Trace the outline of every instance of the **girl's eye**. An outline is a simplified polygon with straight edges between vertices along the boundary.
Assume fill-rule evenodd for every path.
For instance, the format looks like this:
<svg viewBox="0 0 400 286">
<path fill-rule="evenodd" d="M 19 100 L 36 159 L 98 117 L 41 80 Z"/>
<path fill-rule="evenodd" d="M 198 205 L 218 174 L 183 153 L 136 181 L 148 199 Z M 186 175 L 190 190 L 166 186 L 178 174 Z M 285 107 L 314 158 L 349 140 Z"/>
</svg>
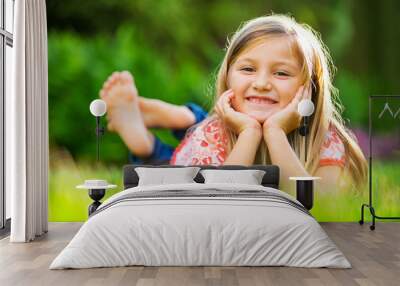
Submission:
<svg viewBox="0 0 400 286">
<path fill-rule="evenodd" d="M 279 71 L 274 73 L 277 75 L 280 76 L 289 76 L 289 74 L 283 71 Z"/>
<path fill-rule="evenodd" d="M 244 67 L 240 69 L 247 72 L 251 72 L 254 71 L 254 68 L 250 67 Z"/>
</svg>

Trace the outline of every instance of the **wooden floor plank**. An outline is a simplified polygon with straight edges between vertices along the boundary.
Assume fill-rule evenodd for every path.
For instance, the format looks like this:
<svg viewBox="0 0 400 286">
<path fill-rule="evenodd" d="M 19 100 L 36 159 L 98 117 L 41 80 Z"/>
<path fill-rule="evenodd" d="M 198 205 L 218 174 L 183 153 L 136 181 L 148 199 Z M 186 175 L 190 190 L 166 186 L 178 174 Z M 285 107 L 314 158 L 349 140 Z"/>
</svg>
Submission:
<svg viewBox="0 0 400 286">
<path fill-rule="evenodd" d="M 51 262 L 67 244 L 81 227 L 81 223 L 49 223 L 49 233 L 31 243 L 10 243 L 8 238 L 0 240 L 0 286 L 31 285 L 56 285 L 61 286 L 86 285 L 125 285 L 148 286 L 178 286 L 182 285 L 205 286 L 225 285 L 234 286 L 297 285 L 316 286 L 320 285 L 377 286 L 399 285 L 398 273 L 400 273 L 400 223 L 379 223 L 375 231 L 370 231 L 367 225 L 361 226 L 355 223 L 320 223 L 329 236 L 343 252 L 352 264 L 353 269 L 316 269 L 281 267 L 149 267 L 137 266 L 127 267 L 50 271 L 48 268 Z"/>
</svg>

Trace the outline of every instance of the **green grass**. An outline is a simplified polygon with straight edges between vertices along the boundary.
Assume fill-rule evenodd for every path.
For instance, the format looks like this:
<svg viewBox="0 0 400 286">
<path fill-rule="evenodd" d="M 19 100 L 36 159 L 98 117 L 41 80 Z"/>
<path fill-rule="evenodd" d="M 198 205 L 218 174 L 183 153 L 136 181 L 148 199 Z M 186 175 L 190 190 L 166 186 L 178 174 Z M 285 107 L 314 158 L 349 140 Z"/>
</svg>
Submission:
<svg viewBox="0 0 400 286">
<path fill-rule="evenodd" d="M 103 200 L 118 192 L 122 191 L 123 187 L 122 180 L 122 168 L 112 167 L 107 168 L 103 166 L 96 167 L 86 164 L 85 165 L 52 168 L 50 172 L 49 193 L 49 221 L 56 221 L 60 222 L 69 221 L 85 221 L 88 216 L 87 211 L 89 206 L 93 201 L 89 198 L 87 190 L 81 189 L 76 189 L 76 186 L 83 183 L 87 179 L 105 179 L 110 183 L 115 184 L 119 187 L 108 190 Z"/>
<path fill-rule="evenodd" d="M 49 221 L 85 221 L 87 218 L 87 207 L 92 202 L 88 195 L 86 190 L 76 189 L 75 186 L 83 183 L 85 179 L 106 179 L 110 183 L 118 185 L 118 188 L 107 191 L 105 198 L 123 190 L 122 177 L 122 167 L 107 167 L 103 165 L 97 166 L 86 164 L 74 164 L 72 160 L 64 159 L 53 165 L 50 172 L 49 201 Z M 335 193 L 324 193 L 324 190 L 315 190 L 315 199 L 312 214 L 316 217 L 318 221 L 358 221 L 360 217 L 360 208 L 362 203 L 368 202 L 368 191 L 366 187 L 364 190 L 340 190 Z M 400 163 L 383 162 L 378 164 L 374 164 L 373 170 L 374 186 L 374 204 L 377 214 L 381 216 L 400 216 Z M 369 211 L 366 209 L 366 220 L 370 219 Z"/>
</svg>

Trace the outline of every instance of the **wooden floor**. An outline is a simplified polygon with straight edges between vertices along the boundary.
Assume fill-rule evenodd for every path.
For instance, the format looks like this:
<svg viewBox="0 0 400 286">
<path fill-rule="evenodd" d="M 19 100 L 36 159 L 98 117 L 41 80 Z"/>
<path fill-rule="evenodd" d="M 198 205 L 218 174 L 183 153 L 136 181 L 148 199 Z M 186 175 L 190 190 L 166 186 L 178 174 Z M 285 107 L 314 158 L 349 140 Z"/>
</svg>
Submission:
<svg viewBox="0 0 400 286">
<path fill-rule="evenodd" d="M 70 286 L 81 285 L 165 285 L 169 286 L 188 285 L 253 285 L 257 286 L 268 285 L 379 285 L 387 286 L 400 284 L 400 223 L 378 223 L 376 231 L 370 231 L 367 225 L 361 226 L 355 223 L 322 223 L 323 227 L 349 260 L 354 268 L 348 270 L 336 269 L 312 269 L 281 267 L 129 267 L 74 270 L 48 270 L 49 264 L 79 229 L 82 223 L 50 223 L 49 233 L 31 243 L 11 244 L 7 238 L 0 241 L 0 286 L 14 285 L 66 285 Z"/>
</svg>

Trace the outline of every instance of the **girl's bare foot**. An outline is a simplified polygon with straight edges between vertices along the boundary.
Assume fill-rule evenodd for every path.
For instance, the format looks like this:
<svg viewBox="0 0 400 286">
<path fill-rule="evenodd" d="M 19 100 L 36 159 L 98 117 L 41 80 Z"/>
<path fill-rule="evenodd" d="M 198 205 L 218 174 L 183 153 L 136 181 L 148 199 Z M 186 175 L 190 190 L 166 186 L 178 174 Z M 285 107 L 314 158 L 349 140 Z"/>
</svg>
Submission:
<svg viewBox="0 0 400 286">
<path fill-rule="evenodd" d="M 129 72 L 125 71 L 123 72 L 115 72 L 106 80 L 100 93 L 100 97 L 106 100 L 108 108 L 112 108 L 113 105 L 117 104 L 117 100 L 114 98 L 107 101 L 106 95 L 108 94 L 111 88 L 115 88 L 118 81 L 125 83 L 123 86 L 119 87 L 119 91 L 114 93 L 121 94 L 121 101 L 137 101 L 144 124 L 147 128 L 157 127 L 175 129 L 185 129 L 191 126 L 195 123 L 195 116 L 189 108 L 185 106 L 180 106 L 168 103 L 158 99 L 140 97 L 136 88 L 133 76 Z M 107 128 L 111 131 L 115 131 L 113 124 L 110 121 Z"/>
<path fill-rule="evenodd" d="M 150 155 L 153 149 L 154 137 L 147 129 L 144 123 L 139 106 L 138 93 L 132 76 L 129 72 L 126 71 L 122 72 L 115 72 L 108 78 L 100 92 L 100 97 L 107 103 L 107 108 L 108 130 L 117 132 L 133 154 L 142 157 Z"/>
</svg>

